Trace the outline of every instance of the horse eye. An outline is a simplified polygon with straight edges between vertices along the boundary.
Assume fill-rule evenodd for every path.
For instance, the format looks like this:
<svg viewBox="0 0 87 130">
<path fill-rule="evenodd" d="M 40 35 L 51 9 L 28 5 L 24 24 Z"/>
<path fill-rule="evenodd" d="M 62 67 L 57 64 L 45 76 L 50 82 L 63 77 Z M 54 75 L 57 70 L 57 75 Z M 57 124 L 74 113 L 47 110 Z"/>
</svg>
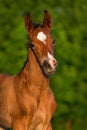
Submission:
<svg viewBox="0 0 87 130">
<path fill-rule="evenodd" d="M 56 40 L 53 40 L 53 44 L 55 44 Z"/>
</svg>

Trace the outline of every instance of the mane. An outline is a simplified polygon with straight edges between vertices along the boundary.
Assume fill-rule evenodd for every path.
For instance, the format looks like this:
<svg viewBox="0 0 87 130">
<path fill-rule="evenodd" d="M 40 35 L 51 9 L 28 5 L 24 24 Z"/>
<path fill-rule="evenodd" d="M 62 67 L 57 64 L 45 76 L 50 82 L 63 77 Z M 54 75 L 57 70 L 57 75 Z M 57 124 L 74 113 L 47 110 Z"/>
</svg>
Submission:
<svg viewBox="0 0 87 130">
<path fill-rule="evenodd" d="M 35 23 L 33 24 L 35 28 L 37 28 L 42 25 L 40 24 Z"/>
<path fill-rule="evenodd" d="M 26 41 L 25 46 L 28 53 L 29 45 L 30 45 L 29 42 L 30 44 L 30 39 L 28 33 L 26 36 Z M 27 57 L 22 68 L 21 69 L 20 74 L 22 71 L 22 69 L 23 71 L 27 63 L 28 59 L 28 54 Z"/>
<path fill-rule="evenodd" d="M 28 60 L 28 56 L 27 55 L 27 59 L 26 59 L 22 68 L 21 71 L 24 70 L 24 69 L 26 65 Z"/>
</svg>

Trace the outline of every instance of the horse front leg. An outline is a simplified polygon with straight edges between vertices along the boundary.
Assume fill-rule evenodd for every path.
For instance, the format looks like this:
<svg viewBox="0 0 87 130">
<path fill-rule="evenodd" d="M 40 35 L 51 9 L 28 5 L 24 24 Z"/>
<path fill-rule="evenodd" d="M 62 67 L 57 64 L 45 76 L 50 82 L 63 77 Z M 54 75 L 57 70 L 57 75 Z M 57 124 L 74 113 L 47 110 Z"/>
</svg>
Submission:
<svg viewBox="0 0 87 130">
<path fill-rule="evenodd" d="M 49 124 L 44 125 L 42 130 L 52 130 L 52 126 L 50 122 Z"/>
<path fill-rule="evenodd" d="M 14 121 L 13 119 L 12 129 L 15 130 L 28 130 L 28 124 L 26 120 L 26 119 L 21 120 L 23 119 L 15 119 Z"/>
<path fill-rule="evenodd" d="M 47 130 L 52 130 L 52 126 L 50 122 L 47 128 Z"/>
</svg>

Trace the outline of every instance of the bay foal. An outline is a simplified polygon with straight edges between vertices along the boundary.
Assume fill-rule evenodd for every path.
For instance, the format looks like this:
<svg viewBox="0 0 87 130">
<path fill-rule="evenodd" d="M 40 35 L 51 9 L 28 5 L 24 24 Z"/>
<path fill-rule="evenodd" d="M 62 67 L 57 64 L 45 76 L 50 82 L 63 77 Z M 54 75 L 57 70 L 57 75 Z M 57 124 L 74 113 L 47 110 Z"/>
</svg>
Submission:
<svg viewBox="0 0 87 130">
<path fill-rule="evenodd" d="M 50 76 L 55 70 L 57 62 L 55 58 L 53 56 L 53 43 L 54 41 L 50 34 L 50 31 L 52 22 L 51 17 L 48 11 L 44 10 L 44 18 L 43 23 L 42 25 L 38 24 L 33 24 L 29 13 L 25 17 L 25 26 L 28 32 L 29 38 L 30 38 L 30 42 L 28 45 L 28 52 L 27 59 L 23 68 L 18 74 L 11 76 L 6 75 L 2 74 L 0 76 L 0 126 L 4 129 L 12 128 L 14 130 L 52 130 L 51 124 L 50 122 L 54 112 L 55 112 L 56 107 L 56 103 L 52 92 L 49 85 L 49 78 Z"/>
</svg>

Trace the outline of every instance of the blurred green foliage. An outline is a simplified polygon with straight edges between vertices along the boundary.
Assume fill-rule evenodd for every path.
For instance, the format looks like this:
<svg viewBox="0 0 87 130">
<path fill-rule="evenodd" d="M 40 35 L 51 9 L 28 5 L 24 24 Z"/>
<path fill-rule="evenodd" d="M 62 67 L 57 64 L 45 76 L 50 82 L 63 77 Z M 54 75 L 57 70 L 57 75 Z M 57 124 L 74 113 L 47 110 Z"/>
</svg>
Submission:
<svg viewBox="0 0 87 130">
<path fill-rule="evenodd" d="M 51 32 L 55 39 L 56 39 L 55 50 L 55 55 L 58 61 L 59 65 L 58 65 L 56 73 L 52 76 L 51 85 L 53 91 L 58 105 L 58 108 L 52 120 L 53 128 L 53 130 L 87 130 L 87 0 L 72 0 L 74 1 L 66 0 L 54 0 L 56 1 L 50 0 L 51 1 L 47 0 L 42 1 L 38 0 L 34 1 L 25 0 L 19 1 L 21 0 L 1 0 L 0 3 L 0 73 L 7 73 L 14 74 L 19 72 L 23 65 L 26 58 L 26 50 L 25 46 L 26 40 L 26 35 L 27 33 L 24 26 L 24 13 L 27 12 L 31 12 L 32 17 L 33 21 L 38 22 L 42 22 L 43 16 L 43 10 L 45 9 L 49 10 L 52 16 L 53 22 L 53 26 Z"/>
</svg>

